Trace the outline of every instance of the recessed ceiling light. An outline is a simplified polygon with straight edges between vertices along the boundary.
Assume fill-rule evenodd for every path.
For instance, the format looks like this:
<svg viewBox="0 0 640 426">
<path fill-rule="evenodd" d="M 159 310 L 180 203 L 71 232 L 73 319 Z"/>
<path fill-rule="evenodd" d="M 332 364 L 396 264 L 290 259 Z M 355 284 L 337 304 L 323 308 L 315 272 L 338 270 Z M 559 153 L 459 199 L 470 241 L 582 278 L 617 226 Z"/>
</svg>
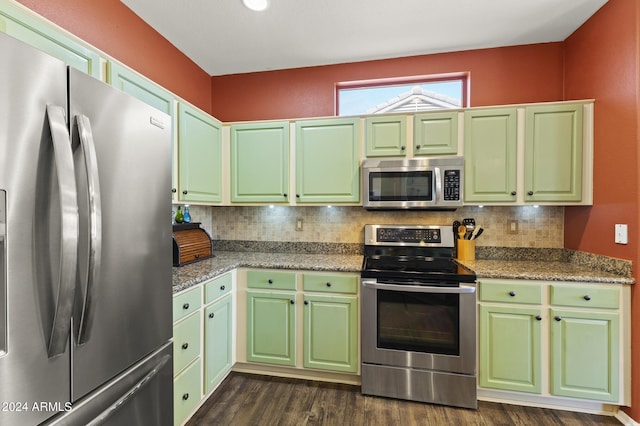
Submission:
<svg viewBox="0 0 640 426">
<path fill-rule="evenodd" d="M 254 11 L 263 11 L 267 9 L 268 5 L 268 0 L 242 0 L 243 4 L 248 8 Z"/>
</svg>

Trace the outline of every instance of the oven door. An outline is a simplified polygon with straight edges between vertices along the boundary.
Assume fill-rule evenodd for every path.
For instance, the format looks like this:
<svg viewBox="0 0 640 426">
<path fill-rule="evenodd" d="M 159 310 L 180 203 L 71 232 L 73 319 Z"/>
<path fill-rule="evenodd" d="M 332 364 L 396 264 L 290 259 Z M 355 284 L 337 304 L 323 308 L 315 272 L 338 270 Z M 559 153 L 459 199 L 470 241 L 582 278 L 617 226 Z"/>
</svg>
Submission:
<svg viewBox="0 0 640 426">
<path fill-rule="evenodd" d="M 457 287 L 430 285 L 415 285 L 384 283 L 379 283 L 374 279 L 362 279 L 362 308 L 362 363 L 433 370 L 466 374 L 476 374 L 476 307 L 475 284 L 461 284 Z"/>
</svg>

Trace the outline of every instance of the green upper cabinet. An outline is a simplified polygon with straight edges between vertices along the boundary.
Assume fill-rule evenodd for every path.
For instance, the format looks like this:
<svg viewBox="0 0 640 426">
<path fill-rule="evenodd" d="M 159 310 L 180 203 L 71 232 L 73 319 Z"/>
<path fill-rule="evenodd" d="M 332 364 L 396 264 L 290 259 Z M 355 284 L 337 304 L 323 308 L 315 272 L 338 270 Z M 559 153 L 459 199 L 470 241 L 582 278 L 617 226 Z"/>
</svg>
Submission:
<svg viewBox="0 0 640 426">
<path fill-rule="evenodd" d="M 13 2 L 5 0 L 0 0 L 0 30 L 63 61 L 67 64 L 97 78 L 100 78 L 100 55 L 95 51 L 75 41 L 51 24 L 33 16 Z"/>
<path fill-rule="evenodd" d="M 507 108 L 505 109 L 482 109 L 466 111 L 464 119 L 465 187 L 464 202 L 516 202 L 517 189 L 517 108 Z"/>
<path fill-rule="evenodd" d="M 265 122 L 261 123 L 237 124 L 231 126 L 231 139 L 230 143 L 231 151 L 231 202 L 270 202 L 275 203 L 288 201 L 289 173 L 289 122 Z"/>
<path fill-rule="evenodd" d="M 301 203 L 358 203 L 360 199 L 360 162 L 359 145 L 360 133 L 359 118 L 343 118 L 339 119 L 323 119 L 296 122 L 296 202 Z"/>
<path fill-rule="evenodd" d="M 304 330 L 303 334 L 304 344 L 304 368 L 356 373 L 358 365 L 358 300 L 356 296 L 329 296 L 304 294 Z"/>
<path fill-rule="evenodd" d="M 414 155 L 443 155 L 456 154 L 458 147 L 458 111 L 445 112 L 418 114 L 414 115 Z"/>
<path fill-rule="evenodd" d="M 526 119 L 525 152 L 525 200 L 530 202 L 557 201 L 581 201 L 582 197 L 583 125 L 583 104 L 570 104 L 529 106 L 525 108 Z"/>
<path fill-rule="evenodd" d="M 619 312 L 607 312 L 591 310 L 551 309 L 552 322 L 551 327 L 551 393 L 555 395 L 615 402 L 619 400 L 619 364 L 620 336 L 619 328 L 620 316 Z"/>
<path fill-rule="evenodd" d="M 406 156 L 407 131 L 406 116 L 402 115 L 392 115 L 390 116 L 383 116 L 367 117 L 365 120 L 365 148 L 367 157 L 392 156 Z"/>
<path fill-rule="evenodd" d="M 168 114 L 174 118 L 174 110 L 175 98 L 170 92 L 128 68 L 116 62 L 111 61 L 107 63 L 108 80 L 109 84 L 134 97 Z"/>
<path fill-rule="evenodd" d="M 219 384 L 226 374 L 231 368 L 233 363 L 232 356 L 232 323 L 233 319 L 232 304 L 232 295 L 227 295 L 218 301 L 205 308 L 204 325 L 204 393 L 208 394 Z"/>
<path fill-rule="evenodd" d="M 180 103 L 178 114 L 178 156 L 179 164 L 178 195 L 180 200 L 184 202 L 220 202 L 222 198 L 222 178 L 221 167 L 222 163 L 221 138 L 221 123 L 209 115 L 187 104 Z"/>
</svg>

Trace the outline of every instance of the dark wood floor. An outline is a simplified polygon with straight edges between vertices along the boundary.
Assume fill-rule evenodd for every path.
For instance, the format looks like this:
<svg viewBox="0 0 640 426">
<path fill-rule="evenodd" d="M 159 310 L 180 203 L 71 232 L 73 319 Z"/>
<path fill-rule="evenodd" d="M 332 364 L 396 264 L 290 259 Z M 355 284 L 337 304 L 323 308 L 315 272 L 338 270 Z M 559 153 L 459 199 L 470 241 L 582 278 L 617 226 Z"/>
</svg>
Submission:
<svg viewBox="0 0 640 426">
<path fill-rule="evenodd" d="M 564 426 L 621 425 L 619 421 L 612 417 L 494 403 L 480 401 L 478 411 L 361 395 L 357 386 L 235 373 L 231 374 L 192 418 L 186 426 L 215 425 L 276 425 L 280 426 L 289 425 L 400 425 L 404 426 L 413 425 L 560 425 Z"/>
</svg>

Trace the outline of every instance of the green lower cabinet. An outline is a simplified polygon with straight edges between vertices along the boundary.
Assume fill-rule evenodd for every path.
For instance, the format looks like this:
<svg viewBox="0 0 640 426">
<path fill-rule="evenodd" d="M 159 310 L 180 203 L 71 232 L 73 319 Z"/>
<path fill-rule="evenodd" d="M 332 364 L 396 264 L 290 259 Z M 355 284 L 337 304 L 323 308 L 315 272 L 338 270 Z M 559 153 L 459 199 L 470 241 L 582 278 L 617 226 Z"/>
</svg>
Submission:
<svg viewBox="0 0 640 426">
<path fill-rule="evenodd" d="M 304 295 L 304 367 L 308 368 L 344 372 L 356 372 L 358 364 L 358 305 L 356 296 L 330 296 Z"/>
<path fill-rule="evenodd" d="M 278 293 L 259 292 L 247 291 L 247 361 L 288 366 L 295 366 L 296 362 L 295 347 L 295 293 L 282 292 Z"/>
<path fill-rule="evenodd" d="M 480 325 L 479 348 L 480 352 L 479 385 L 483 387 L 537 393 L 541 393 L 541 309 L 524 307 L 502 307 L 480 304 Z"/>
<path fill-rule="evenodd" d="M 232 366 L 232 297 L 229 295 L 224 297 L 215 303 L 205 308 L 204 325 L 204 393 L 207 394 L 213 390 L 230 370 Z"/>
<path fill-rule="evenodd" d="M 194 410 L 200 401 L 201 393 L 201 363 L 199 358 L 197 360 L 177 376 L 174 378 L 174 425 L 177 426 L 182 424 Z"/>
<path fill-rule="evenodd" d="M 619 314 L 610 312 L 551 309 L 551 393 L 555 395 L 614 402 L 619 399 Z"/>
</svg>

